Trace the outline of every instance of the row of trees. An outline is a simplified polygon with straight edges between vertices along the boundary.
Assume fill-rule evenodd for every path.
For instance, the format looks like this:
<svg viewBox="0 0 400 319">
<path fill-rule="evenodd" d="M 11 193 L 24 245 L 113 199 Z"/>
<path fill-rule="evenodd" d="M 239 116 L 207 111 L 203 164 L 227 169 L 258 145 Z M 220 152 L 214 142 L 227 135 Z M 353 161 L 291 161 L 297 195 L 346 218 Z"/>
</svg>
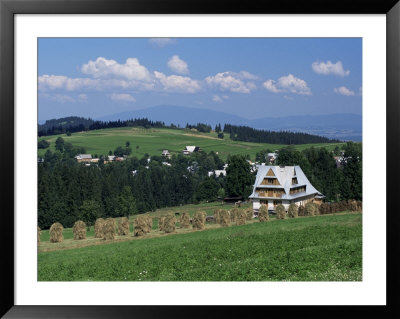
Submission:
<svg viewBox="0 0 400 319">
<path fill-rule="evenodd" d="M 313 186 L 326 196 L 328 201 L 351 200 L 349 199 L 362 200 L 362 144 L 358 143 L 348 142 L 343 148 L 343 154 L 341 163 L 339 168 L 333 156 L 334 154 L 324 148 L 308 148 L 301 151 L 295 150 L 293 146 L 281 149 L 276 163 L 278 165 L 299 165 Z"/>
<path fill-rule="evenodd" d="M 274 131 L 258 130 L 250 127 L 244 126 L 237 126 L 229 124 L 225 124 L 224 127 L 223 132 L 228 134 L 232 140 L 261 143 L 280 144 L 292 145 L 290 144 L 302 144 L 323 143 L 327 143 L 340 142 L 337 140 L 332 140 L 328 138 L 320 136 L 303 133 L 297 133 L 286 131 L 282 131 L 278 132 Z"/>
</svg>

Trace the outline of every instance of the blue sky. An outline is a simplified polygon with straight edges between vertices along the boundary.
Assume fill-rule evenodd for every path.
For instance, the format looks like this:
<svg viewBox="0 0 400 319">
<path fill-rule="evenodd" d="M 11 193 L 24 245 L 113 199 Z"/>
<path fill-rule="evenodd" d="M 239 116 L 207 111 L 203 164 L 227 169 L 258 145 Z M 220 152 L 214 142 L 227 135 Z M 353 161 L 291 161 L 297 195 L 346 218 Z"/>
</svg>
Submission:
<svg viewBox="0 0 400 319">
<path fill-rule="evenodd" d="M 158 105 L 173 105 L 209 109 L 237 115 L 250 119 L 296 115 L 346 113 L 362 114 L 362 38 L 164 38 L 160 39 L 140 38 L 39 38 L 38 43 L 38 113 L 39 121 L 73 115 L 94 118 L 115 113 L 146 108 Z"/>
</svg>

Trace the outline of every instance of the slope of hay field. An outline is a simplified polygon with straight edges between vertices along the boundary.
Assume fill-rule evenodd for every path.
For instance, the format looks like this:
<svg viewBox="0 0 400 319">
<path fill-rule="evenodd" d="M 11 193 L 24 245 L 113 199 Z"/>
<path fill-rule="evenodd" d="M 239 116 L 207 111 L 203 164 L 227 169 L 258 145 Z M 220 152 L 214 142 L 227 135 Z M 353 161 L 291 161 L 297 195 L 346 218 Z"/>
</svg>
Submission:
<svg viewBox="0 0 400 319">
<path fill-rule="evenodd" d="M 222 159 L 226 159 L 229 154 L 249 154 L 254 161 L 255 154 L 261 150 L 269 149 L 274 150 L 278 150 L 286 145 L 241 142 L 239 141 L 233 141 L 227 136 L 223 139 L 218 139 L 216 132 L 206 133 L 201 133 L 188 130 L 166 129 L 146 129 L 134 127 L 119 128 L 105 129 L 74 133 L 69 136 L 65 134 L 59 135 L 40 137 L 37 141 L 44 140 L 50 142 L 50 150 L 54 152 L 56 139 L 60 136 L 67 142 L 71 143 L 77 147 L 84 147 L 89 154 L 96 155 L 108 155 L 109 150 L 113 151 L 119 146 L 125 147 L 126 141 L 129 141 L 132 152 L 131 156 L 142 158 L 146 152 L 151 156 L 156 155 L 160 156 L 164 149 L 168 149 L 171 154 L 181 154 L 185 146 L 190 145 L 195 145 L 207 152 L 213 151 L 217 152 Z M 329 144 L 306 144 L 294 146 L 300 150 L 311 146 L 318 147 L 324 146 L 332 151 L 336 145 L 341 145 L 344 143 L 331 143 Z M 43 156 L 47 149 L 38 149 L 38 156 Z"/>
<path fill-rule="evenodd" d="M 38 253 L 38 281 L 45 281 L 362 281 L 362 213 L 344 213 L 282 220 L 273 220 L 261 223 L 254 220 L 247 225 L 224 227 L 216 226 L 200 231 L 189 230 L 185 233 L 171 234 L 157 237 L 123 241 L 72 249 Z"/>
</svg>

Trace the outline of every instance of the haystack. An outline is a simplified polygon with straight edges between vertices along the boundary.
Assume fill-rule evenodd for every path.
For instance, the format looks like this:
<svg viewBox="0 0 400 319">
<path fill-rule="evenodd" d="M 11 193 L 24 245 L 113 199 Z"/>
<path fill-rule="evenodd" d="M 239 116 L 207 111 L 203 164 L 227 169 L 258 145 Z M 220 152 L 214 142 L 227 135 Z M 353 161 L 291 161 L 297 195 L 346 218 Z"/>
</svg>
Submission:
<svg viewBox="0 0 400 319">
<path fill-rule="evenodd" d="M 236 220 L 240 211 L 238 208 L 232 208 L 230 212 L 231 222 L 236 222 Z"/>
<path fill-rule="evenodd" d="M 302 205 L 300 205 L 298 211 L 298 216 L 305 216 L 305 207 Z"/>
<path fill-rule="evenodd" d="M 362 201 L 357 201 L 357 210 L 362 211 Z"/>
<path fill-rule="evenodd" d="M 286 212 L 285 208 L 282 204 L 278 204 L 275 209 L 276 213 L 276 218 L 279 219 L 285 219 L 286 217 Z"/>
<path fill-rule="evenodd" d="M 144 216 L 146 221 L 146 226 L 147 224 L 146 230 L 145 228 L 146 233 L 150 233 L 152 229 L 153 225 L 153 218 L 149 215 L 145 215 L 147 216 Z"/>
<path fill-rule="evenodd" d="M 130 220 L 126 217 L 122 217 L 118 225 L 118 235 L 122 236 L 126 236 L 129 235 L 129 230 L 130 232 L 129 225 L 130 227 L 129 221 Z"/>
<path fill-rule="evenodd" d="M 305 205 L 305 210 L 304 214 L 306 214 L 303 216 L 314 216 L 316 215 L 316 211 L 317 209 L 315 204 L 311 202 L 310 202 Z"/>
<path fill-rule="evenodd" d="M 73 227 L 74 240 L 79 240 L 86 239 L 86 225 L 83 221 L 79 220 L 77 221 L 76 221 Z"/>
<path fill-rule="evenodd" d="M 39 244 L 40 240 L 41 231 L 40 227 L 37 227 L 37 241 Z"/>
<path fill-rule="evenodd" d="M 355 200 L 348 200 L 348 209 L 352 211 L 357 211 L 357 201 Z"/>
<path fill-rule="evenodd" d="M 206 216 L 206 212 L 202 211 L 195 213 L 192 218 L 192 223 L 193 229 L 195 229 L 200 230 L 205 228 Z"/>
<path fill-rule="evenodd" d="M 103 239 L 107 240 L 111 240 L 115 239 L 115 220 L 112 218 L 108 218 L 104 220 L 102 231 L 103 235 Z"/>
<path fill-rule="evenodd" d="M 253 217 L 253 210 L 252 208 L 248 208 L 246 211 L 246 219 L 247 221 L 251 221 Z"/>
<path fill-rule="evenodd" d="M 63 240 L 63 226 L 59 223 L 57 222 L 52 224 L 49 231 L 50 235 L 50 242 L 55 243 L 64 241 Z"/>
<path fill-rule="evenodd" d="M 290 203 L 288 210 L 288 214 L 290 218 L 297 218 L 298 216 L 298 206 L 296 204 L 292 203 L 291 205 Z"/>
<path fill-rule="evenodd" d="M 268 207 L 265 205 L 261 205 L 259 209 L 258 216 L 260 222 L 268 221 L 269 220 Z"/>
<path fill-rule="evenodd" d="M 176 219 L 174 215 L 167 215 L 164 220 L 163 228 L 165 233 L 171 233 L 175 231 L 176 227 Z"/>
<path fill-rule="evenodd" d="M 219 215 L 219 223 L 222 227 L 226 227 L 230 225 L 230 212 L 226 210 L 220 210 Z"/>
<path fill-rule="evenodd" d="M 94 228 L 95 236 L 93 237 L 98 238 L 103 238 L 103 229 L 104 219 L 102 218 L 98 218 L 95 223 Z"/>
<path fill-rule="evenodd" d="M 214 216 L 214 220 L 216 224 L 220 224 L 220 211 L 222 210 L 218 209 L 214 211 L 214 215 L 212 216 Z"/>
<path fill-rule="evenodd" d="M 240 210 L 235 214 L 237 214 L 236 217 L 236 225 L 244 225 L 246 222 L 247 216 L 247 212 L 244 210 Z"/>
<path fill-rule="evenodd" d="M 159 231 L 164 231 L 164 227 L 165 217 L 167 216 L 163 216 L 159 218 L 158 223 Z"/>
<path fill-rule="evenodd" d="M 142 236 L 149 232 L 148 229 L 149 228 L 147 216 L 144 216 L 140 215 L 136 217 L 134 221 L 134 236 Z"/>
<path fill-rule="evenodd" d="M 190 215 L 188 213 L 184 212 L 180 217 L 180 227 L 183 228 L 188 228 L 190 225 Z"/>
</svg>

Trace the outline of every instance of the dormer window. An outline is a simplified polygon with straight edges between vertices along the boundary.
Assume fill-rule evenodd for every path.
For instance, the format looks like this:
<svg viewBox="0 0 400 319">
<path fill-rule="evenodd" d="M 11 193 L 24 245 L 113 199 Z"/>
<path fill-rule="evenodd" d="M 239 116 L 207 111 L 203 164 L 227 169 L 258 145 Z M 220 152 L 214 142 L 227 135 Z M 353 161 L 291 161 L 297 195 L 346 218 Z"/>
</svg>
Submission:
<svg viewBox="0 0 400 319">
<path fill-rule="evenodd" d="M 298 184 L 297 178 L 295 177 L 293 178 L 292 179 L 292 185 L 294 185 Z"/>
</svg>

